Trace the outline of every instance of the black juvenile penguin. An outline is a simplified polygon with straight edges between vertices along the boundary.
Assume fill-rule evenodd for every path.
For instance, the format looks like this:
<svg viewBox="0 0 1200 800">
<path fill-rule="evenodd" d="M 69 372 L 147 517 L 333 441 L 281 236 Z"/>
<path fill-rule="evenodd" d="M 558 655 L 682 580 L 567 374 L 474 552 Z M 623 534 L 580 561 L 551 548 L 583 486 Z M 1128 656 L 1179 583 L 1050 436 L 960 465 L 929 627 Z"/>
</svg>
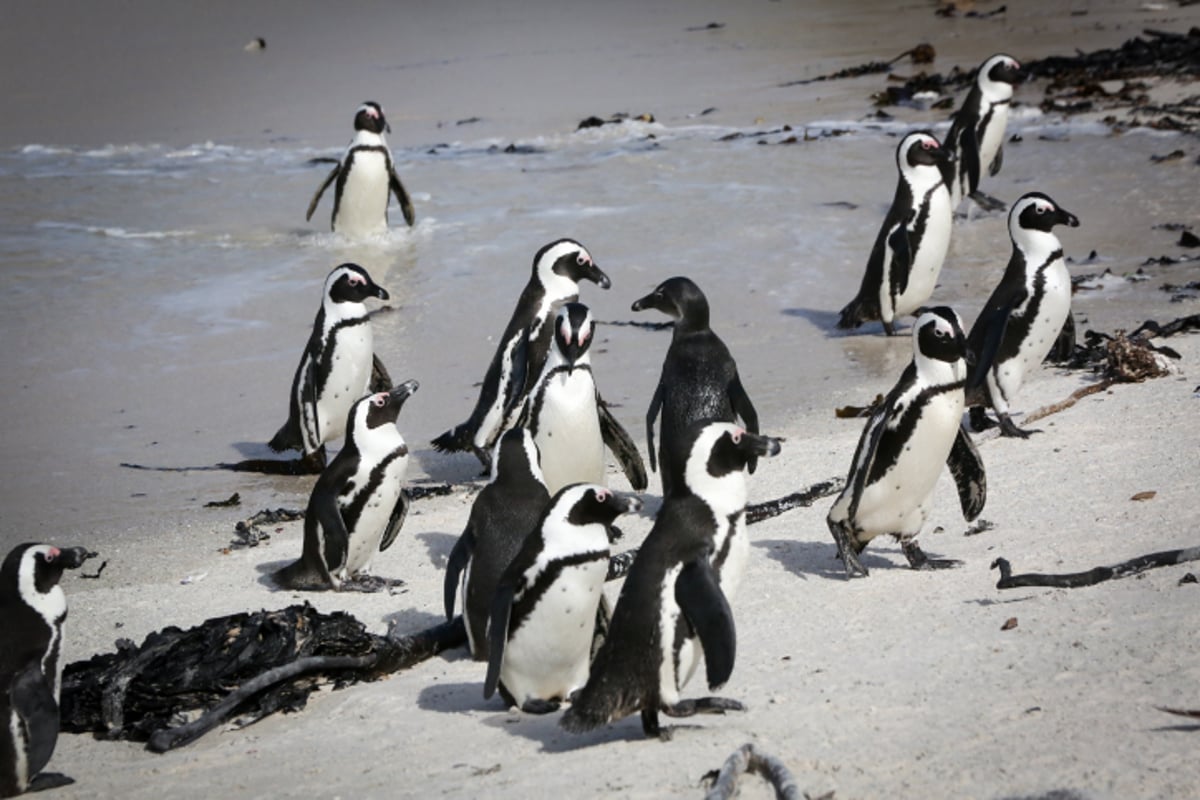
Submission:
<svg viewBox="0 0 1200 800">
<path fill-rule="evenodd" d="M 486 633 L 491 603 L 502 574 L 520 550 L 527 536 L 535 528 L 551 499 L 539 467 L 539 454 L 531 434 L 527 429 L 518 427 L 505 432 L 497 444 L 492 463 L 491 481 L 476 496 L 465 528 L 449 556 L 444 583 L 444 604 L 447 621 L 453 617 L 456 596 L 462 576 L 462 608 L 471 655 L 478 660 L 487 660 L 488 652 Z"/>
<path fill-rule="evenodd" d="M 919 131 L 905 136 L 897 147 L 896 161 L 900 177 L 892 204 L 877 235 L 858 294 L 841 312 L 837 327 L 843 329 L 856 328 L 867 321 L 880 320 L 887 335 L 895 335 L 894 324 L 897 318 L 914 312 L 932 296 L 948 248 L 953 219 L 950 194 L 942 170 L 952 157 L 929 132 Z"/>
<path fill-rule="evenodd" d="M 725 520 L 715 516 L 744 498 L 744 482 L 727 480 L 743 471 L 753 459 L 779 453 L 780 440 L 754 434 L 728 423 L 697 423 L 688 431 L 686 478 L 667 496 L 625 579 L 606 638 L 594 660 L 587 683 L 573 699 L 560 724 L 570 732 L 584 732 L 640 711 L 645 735 L 669 737 L 669 729 L 659 728 L 658 711 L 677 717 L 744 709 L 739 702 L 717 697 L 679 700 L 680 690 L 696 665 L 696 638 L 703 650 L 709 688 L 715 691 L 727 681 L 735 664 L 736 636 L 732 612 L 722 586 L 722 570 L 730 567 L 720 563 L 715 537 Z"/>
<path fill-rule="evenodd" d="M 369 390 L 375 362 L 372 327 L 364 302 L 369 296 L 387 300 L 388 292 L 376 284 L 362 267 L 346 262 L 332 270 L 325 280 L 322 300 L 308 341 L 293 379 L 287 420 L 268 444 L 276 452 L 292 449 L 300 449 L 314 472 L 325 465 L 324 444 L 343 435 L 350 407 Z"/>
<path fill-rule="evenodd" d="M 366 102 L 357 109 L 354 121 L 355 133 L 342 160 L 331 171 L 312 198 L 306 214 L 306 220 L 311 219 L 323 193 L 336 178 L 335 198 L 330 227 L 334 232 L 355 237 L 384 233 L 388 227 L 387 210 L 391 192 L 395 195 L 408 226 L 414 225 L 415 216 L 411 200 L 396 172 L 393 158 L 384 138 L 384 131 L 391 132 L 379 103 Z"/>
<path fill-rule="evenodd" d="M 952 209 L 958 207 L 964 197 L 969 197 L 986 210 L 1003 210 L 1006 204 L 978 190 L 983 168 L 993 177 L 1001 170 L 1003 156 L 1003 145 L 1010 103 L 1016 85 L 1021 79 L 1020 65 L 1014 58 L 998 53 L 986 60 L 979 68 L 975 81 L 961 107 L 953 116 L 953 121 L 944 143 L 956 159 L 946 167 L 947 181 L 950 185 Z"/>
<path fill-rule="evenodd" d="M 596 265 L 588 251 L 578 242 L 568 239 L 560 239 L 541 248 L 533 259 L 532 274 L 519 299 L 486 373 L 475 408 L 468 420 L 433 440 L 432 446 L 440 452 L 457 452 L 471 450 L 485 467 L 489 468 L 490 451 L 498 437 L 514 424 L 530 386 L 540 375 L 550 348 L 554 316 L 560 306 L 578 299 L 580 281 L 589 280 L 608 290 L 611 280 Z"/>
<path fill-rule="evenodd" d="M 758 433 L 757 413 L 739 378 L 736 364 L 727 347 L 709 326 L 709 306 L 706 297 L 696 284 L 686 277 L 675 277 L 662 282 L 652 293 L 632 303 L 632 311 L 656 309 L 675 319 L 672 341 L 665 356 L 660 377 L 646 416 L 647 442 L 651 470 L 660 469 L 664 497 L 680 482 L 688 454 L 687 431 L 692 424 L 700 420 L 741 421 L 750 432 Z M 660 455 L 661 468 L 655 463 L 654 422 L 662 411 Z M 754 472 L 755 463 L 752 459 L 749 471 Z"/>
<path fill-rule="evenodd" d="M 388 549 L 394 541 L 408 512 L 408 499 L 402 488 L 408 461 L 408 448 L 395 423 L 405 400 L 418 389 L 418 383 L 412 379 L 387 392 L 363 397 L 350 409 L 345 445 L 316 481 L 305 513 L 303 554 L 299 560 L 273 574 L 277 582 L 285 588 L 297 590 L 317 590 L 350 588 L 373 591 L 393 582 L 366 575 L 374 554 Z"/>
<path fill-rule="evenodd" d="M 977 431 L 990 426 L 983 407 L 990 406 L 996 411 L 1002 435 L 1025 438 L 1032 432 L 1017 427 L 1009 415 L 1011 403 L 1028 373 L 1042 363 L 1065 325 L 1072 326 L 1070 312 L 1072 284 L 1063 256 L 1062 245 L 1052 229 L 1058 225 L 1079 226 L 1079 220 L 1043 193 L 1033 192 L 1021 197 L 1010 211 L 1008 225 L 1013 246 L 1011 258 L 1000 281 L 973 325 L 967 341 L 969 350 L 976 358 L 968 391 L 972 424 Z"/>
<path fill-rule="evenodd" d="M 932 495 L 944 463 L 949 467 L 956 483 L 964 516 L 973 521 L 984 508 L 986 489 L 983 463 L 962 424 L 967 373 L 966 342 L 957 314 L 945 306 L 922 311 L 913 328 L 914 357 L 880 407 L 872 413 L 860 437 L 844 489 L 827 514 L 827 523 L 838 549 L 848 577 L 869 574 L 857 557 L 873 537 L 888 533 L 899 539 L 903 552 L 914 570 L 958 566 L 958 561 L 928 559 L 915 542 L 928 514 Z"/>
<path fill-rule="evenodd" d="M 39 774 L 53 755 L 59 730 L 60 662 L 64 622 L 68 613 L 65 594 L 58 584 L 64 569 L 78 568 L 91 554 L 82 548 L 61 549 L 43 544 L 23 544 L 11 550 L 0 568 L 0 749 L 0 797 L 11 797 L 29 790 L 37 791 L 73 783 L 72 779 L 59 774 Z"/>
</svg>

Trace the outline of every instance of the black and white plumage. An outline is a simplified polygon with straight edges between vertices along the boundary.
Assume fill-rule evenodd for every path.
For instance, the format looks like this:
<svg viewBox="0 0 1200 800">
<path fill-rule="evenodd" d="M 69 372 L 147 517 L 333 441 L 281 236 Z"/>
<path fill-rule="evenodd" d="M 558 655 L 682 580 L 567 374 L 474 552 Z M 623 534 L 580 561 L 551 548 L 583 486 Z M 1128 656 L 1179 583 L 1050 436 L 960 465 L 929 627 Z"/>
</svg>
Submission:
<svg viewBox="0 0 1200 800">
<path fill-rule="evenodd" d="M 72 779 L 58 774 L 39 774 L 52 757 L 58 736 L 63 626 L 68 612 L 65 595 L 59 583 L 63 570 L 77 568 L 91 555 L 83 548 L 60 549 L 47 544 L 19 544 L 7 555 L 0 570 L 0 742 L 0 797 L 14 796 L 29 790 L 40 790 L 73 783 Z"/>
<path fill-rule="evenodd" d="M 553 499 L 501 579 L 493 599 L 488 631 L 488 667 L 483 696 L 489 699 L 498 687 L 506 703 L 532 713 L 548 713 L 586 681 L 609 562 L 611 525 L 619 515 L 640 510 L 641 502 L 633 497 L 620 495 L 596 484 L 577 484 L 562 489 Z"/>
<path fill-rule="evenodd" d="M 723 341 L 711 330 L 709 304 L 704 294 L 694 282 L 685 277 L 673 277 L 663 282 L 652 292 L 632 303 L 632 311 L 656 309 L 674 318 L 673 336 L 664 360 L 659 380 L 646 415 L 647 444 L 651 470 L 659 469 L 664 497 L 683 481 L 683 472 L 689 451 L 688 430 L 696 422 L 707 420 L 741 422 L 752 433 L 758 433 L 758 415 L 741 381 L 735 361 Z M 654 424 L 660 413 L 662 418 L 658 465 L 655 459 Z M 754 472 L 755 463 L 752 459 L 749 471 Z"/>
<path fill-rule="evenodd" d="M 303 554 L 299 560 L 275 573 L 276 582 L 288 589 L 315 590 L 351 588 L 377 589 L 389 582 L 370 578 L 367 573 L 374 555 L 391 547 L 407 515 L 409 501 L 402 487 L 408 463 L 408 448 L 395 423 L 404 403 L 419 387 L 412 379 L 389 391 L 363 397 L 350 409 L 345 444 L 315 483 L 305 515 Z"/>
<path fill-rule="evenodd" d="M 579 242 L 569 239 L 560 239 L 541 248 L 534 257 L 531 277 L 522 292 L 485 375 L 476 405 L 468 420 L 432 440 L 434 448 L 443 452 L 472 451 L 488 469 L 491 448 L 502 433 L 516 424 L 519 412 L 531 386 L 541 373 L 550 349 L 555 314 L 562 305 L 579 299 L 579 281 L 588 280 L 607 290 L 611 285 L 610 279 L 598 268 L 589 252 Z"/>
<path fill-rule="evenodd" d="M 582 303 L 567 303 L 560 308 L 555 318 L 552 345 L 540 375 L 528 393 L 520 421 L 532 434 L 538 449 L 543 477 L 551 494 L 572 483 L 591 483 L 606 485 L 606 448 L 614 453 L 633 489 L 640 492 L 648 487 L 645 468 L 635 443 L 609 410 L 596 388 L 591 362 L 590 349 L 594 338 L 595 326 L 590 310 Z"/>
<path fill-rule="evenodd" d="M 953 219 L 950 192 L 944 178 L 944 169 L 953 158 L 928 131 L 920 131 L 906 135 L 897 147 L 896 157 L 899 179 L 892 204 L 877 235 L 858 294 L 841 312 L 837 328 L 855 329 L 866 321 L 881 320 L 886 334 L 893 336 L 895 320 L 920 308 L 932 295 L 948 249 Z"/>
<path fill-rule="evenodd" d="M 1021 197 L 1009 212 L 1008 227 L 1013 246 L 1011 257 L 1001 279 L 971 329 L 967 346 L 976 359 L 968 392 L 973 427 L 987 427 L 983 408 L 988 405 L 997 412 L 1002 435 L 1025 438 L 1029 432 L 1017 427 L 1010 417 L 1011 405 L 1027 375 L 1043 361 L 1065 326 L 1072 325 L 1070 308 L 1072 287 L 1061 244 L 1052 229 L 1058 225 L 1079 226 L 1079 220 L 1043 193 L 1033 192 Z"/>
<path fill-rule="evenodd" d="M 739 702 L 717 697 L 680 700 L 680 691 L 696 665 L 699 648 L 703 649 L 708 686 L 715 691 L 730 678 L 736 655 L 736 634 L 733 616 L 724 587 L 742 567 L 735 553 L 740 546 L 730 525 L 745 507 L 744 470 L 753 459 L 779 453 L 780 440 L 751 433 L 726 422 L 696 423 L 689 432 L 685 479 L 669 494 L 626 577 L 605 640 L 595 658 L 588 681 L 573 700 L 561 723 L 569 732 L 584 732 L 640 711 L 644 733 L 649 736 L 670 734 L 659 726 L 658 712 L 676 717 L 743 709 Z"/>
<path fill-rule="evenodd" d="M 914 540 L 924 525 L 943 463 L 948 465 L 956 483 L 964 516 L 971 521 L 982 511 L 987 496 L 983 463 L 962 423 L 968 367 L 965 337 L 957 314 L 945 306 L 922 311 L 913 328 L 914 357 L 884 401 L 870 417 L 859 440 L 844 489 L 829 511 L 826 519 L 849 577 L 869 574 L 857 557 L 874 537 L 887 533 L 897 537 L 911 566 L 916 570 L 954 566 L 959 562 L 928 559 Z"/>
<path fill-rule="evenodd" d="M 964 197 L 970 197 L 986 210 L 1003 210 L 1004 203 L 980 191 L 979 186 L 984 168 L 992 177 L 1000 171 L 1003 158 L 1003 144 L 1011 100 L 1015 86 L 1021 79 L 1020 64 L 1010 56 L 998 53 L 986 60 L 977 71 L 976 79 L 959 110 L 955 114 L 944 144 L 955 156 L 954 162 L 947 167 L 947 182 L 950 186 L 952 208 L 957 208 Z"/>
<path fill-rule="evenodd" d="M 486 633 L 492 600 L 502 575 L 520 550 L 527 536 L 536 527 L 551 499 L 539 465 L 539 454 L 531 433 L 524 427 L 511 428 L 501 436 L 492 459 L 491 480 L 480 491 L 473 503 L 467 524 L 449 556 L 444 583 L 444 604 L 447 620 L 452 619 L 461 577 L 462 610 L 471 654 L 477 660 L 488 660 L 488 646 Z"/>
<path fill-rule="evenodd" d="M 393 157 L 384 137 L 390 129 L 380 104 L 368 101 L 358 108 L 354 120 L 355 133 L 342 160 L 331 171 L 312 198 L 306 214 L 306 221 L 311 218 L 325 190 L 336 181 L 334 205 L 331 217 L 331 228 L 336 233 L 357 237 L 384 233 L 388 227 L 388 205 L 391 193 L 395 195 L 408 226 L 414 225 L 415 215 L 411 200 L 396 171 Z"/>
<path fill-rule="evenodd" d="M 324 465 L 324 444 L 343 436 L 350 407 L 369 390 L 375 358 L 372 328 L 364 301 L 368 298 L 388 299 L 388 292 L 376 284 L 363 267 L 346 262 L 331 271 L 325 280 L 322 301 L 310 336 L 293 379 L 288 419 L 268 444 L 276 452 L 292 449 L 301 450 L 305 457 Z"/>
</svg>

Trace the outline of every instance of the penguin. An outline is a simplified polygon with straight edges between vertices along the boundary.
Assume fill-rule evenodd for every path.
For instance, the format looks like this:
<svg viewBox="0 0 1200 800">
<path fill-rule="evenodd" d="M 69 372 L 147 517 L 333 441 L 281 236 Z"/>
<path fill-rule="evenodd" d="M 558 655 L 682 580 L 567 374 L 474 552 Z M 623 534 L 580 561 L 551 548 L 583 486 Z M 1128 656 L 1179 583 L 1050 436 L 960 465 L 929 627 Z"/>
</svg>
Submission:
<svg viewBox="0 0 1200 800">
<path fill-rule="evenodd" d="M 895 318 L 915 312 L 933 293 L 948 248 L 953 219 L 950 192 L 944 179 L 943 169 L 953 156 L 928 131 L 919 131 L 906 135 L 895 150 L 899 179 L 892 204 L 877 235 L 858 294 L 841 312 L 837 328 L 853 329 L 868 321 L 880 319 L 887 335 L 895 335 Z"/>
<path fill-rule="evenodd" d="M 986 502 L 986 481 L 982 460 L 962 424 L 968 371 L 966 341 L 958 315 L 945 306 L 922 310 L 913 328 L 914 357 L 880 406 L 871 415 L 858 442 L 845 487 L 828 512 L 827 523 L 844 564 L 847 577 L 870 574 L 857 558 L 870 540 L 883 533 L 896 536 L 912 569 L 934 569 L 958 566 L 960 562 L 927 558 L 915 540 L 925 521 L 942 464 L 948 465 L 957 485 L 962 512 L 968 521 L 976 519 Z"/>
<path fill-rule="evenodd" d="M 11 797 L 29 790 L 38 791 L 74 783 L 71 778 L 55 773 L 39 774 L 53 755 L 59 730 L 59 710 L 63 629 L 67 613 L 66 597 L 58 583 L 64 570 L 77 568 L 94 555 L 83 548 L 59 548 L 43 544 L 26 543 L 11 550 L 0 568 L 0 641 L 0 797 Z"/>
<path fill-rule="evenodd" d="M 451 551 L 444 580 L 444 604 L 447 621 L 452 620 L 461 577 L 462 612 L 466 626 L 470 653 L 477 660 L 486 661 L 489 655 L 486 633 L 492 598 L 502 575 L 540 519 L 551 499 L 539 463 L 539 455 L 533 436 L 527 428 L 517 427 L 509 430 L 498 440 L 492 460 L 491 478 L 475 498 L 465 529 Z"/>
<path fill-rule="evenodd" d="M 355 133 L 342 160 L 335 166 L 315 193 L 307 209 L 306 220 L 310 220 L 325 190 L 336 180 L 334 205 L 331 220 L 331 228 L 336 233 L 357 237 L 383 233 L 388 229 L 388 205 L 391 193 L 395 194 L 406 222 L 410 227 L 414 224 L 415 216 L 411 200 L 395 170 L 394 160 L 384 137 L 384 132 L 392 132 L 379 103 L 367 101 L 357 109 L 354 120 Z"/>
<path fill-rule="evenodd" d="M 387 301 L 389 293 L 376 284 L 363 267 L 345 262 L 331 271 L 324 282 L 322 304 L 317 313 L 312 332 L 293 378 L 288 419 L 269 442 L 269 447 L 276 452 L 299 448 L 315 472 L 325 465 L 324 444 L 343 436 L 349 408 L 369 390 L 375 360 L 372 329 L 364 301 L 371 296 Z"/>
<path fill-rule="evenodd" d="M 1033 431 L 1018 428 L 1009 415 L 1011 404 L 1027 374 L 1044 360 L 1064 328 L 1074 329 L 1070 311 L 1072 287 L 1061 244 L 1053 230 L 1056 225 L 1079 226 L 1079 219 L 1039 191 L 1023 195 L 1010 210 L 1008 224 L 1012 245 L 1012 254 L 1002 277 L 971 329 L 966 344 L 976 360 L 968 390 L 972 424 L 977 431 L 989 426 L 983 406 L 990 406 L 997 412 L 1001 435 L 1025 438 Z"/>
<path fill-rule="evenodd" d="M 316 481 L 305 514 L 303 553 L 299 560 L 273 574 L 282 587 L 295 590 L 355 589 L 373 592 L 396 582 L 368 577 L 367 573 L 374 554 L 388 549 L 394 542 L 407 514 L 409 501 L 401 486 L 408 466 L 409 449 L 395 424 L 400 410 L 419 385 L 411 379 L 391 390 L 363 397 L 352 406 L 346 423 L 348 429 L 344 446 Z"/>
<path fill-rule="evenodd" d="M 662 489 L 664 497 L 680 482 L 688 453 L 686 435 L 691 424 L 700 420 L 741 421 L 749 432 L 758 434 L 758 418 L 755 408 L 740 379 L 735 361 L 724 343 L 709 327 L 709 302 L 698 286 L 687 277 L 673 277 L 663 282 L 652 292 L 632 303 L 632 311 L 656 309 L 675 319 L 673 334 L 646 417 L 647 444 L 651 470 L 657 470 L 654 445 L 654 424 L 661 410 L 662 417 L 659 456 Z M 756 463 L 752 458 L 749 468 L 753 474 Z"/>
<path fill-rule="evenodd" d="M 488 664 L 483 697 L 490 698 L 498 687 L 507 706 L 517 706 L 529 713 L 550 713 L 587 680 L 610 551 L 609 531 L 618 515 L 639 511 L 642 503 L 637 498 L 620 495 L 598 484 L 575 484 L 559 491 L 502 576 L 492 601 L 488 630 Z"/>
<path fill-rule="evenodd" d="M 986 60 L 977 71 L 975 81 L 961 107 L 954 116 L 944 144 L 955 156 L 955 160 L 945 167 L 951 194 L 951 208 L 957 208 L 964 197 L 969 197 L 986 210 L 1003 210 L 1006 204 L 978 190 L 982 171 L 986 167 L 989 175 L 994 176 L 1000 171 L 1003 159 L 1003 144 L 1011 99 L 1016 85 L 1022 78 L 1020 63 L 1008 55 L 997 54 Z"/>
<path fill-rule="evenodd" d="M 535 254 L 531 276 L 518 301 L 486 373 L 475 408 L 467 420 L 433 440 L 432 447 L 441 452 L 472 451 L 489 472 L 490 451 L 498 437 L 514 424 L 531 384 L 540 375 L 549 351 L 553 334 L 551 322 L 560 305 L 578 300 L 580 280 L 596 282 L 603 290 L 611 287 L 611 280 L 598 268 L 589 252 L 579 242 L 569 239 L 559 239 L 544 246 Z"/>
<path fill-rule="evenodd" d="M 754 458 L 778 454 L 781 440 L 751 433 L 735 425 L 718 421 L 693 425 L 688 432 L 689 453 L 683 479 L 665 500 L 624 581 L 606 638 L 594 660 L 587 683 L 573 699 L 560 724 L 570 732 L 582 733 L 639 711 L 646 736 L 670 737 L 670 730 L 660 727 L 658 712 L 677 717 L 744 709 L 738 701 L 716 697 L 681 700 L 679 694 L 696 664 L 696 638 L 703 650 L 709 689 L 718 690 L 731 676 L 736 654 L 736 634 L 732 611 L 722 585 L 742 565 L 732 563 L 728 511 L 745 507 L 743 472 Z"/>
<path fill-rule="evenodd" d="M 570 483 L 590 483 L 607 485 L 605 448 L 612 449 L 635 492 L 648 488 L 645 467 L 635 444 L 601 398 L 595 385 L 590 358 L 590 348 L 594 338 L 595 324 L 588 306 L 575 302 L 562 306 L 556 316 L 551 350 L 540 375 L 527 396 L 519 423 L 530 430 L 537 445 L 547 489 L 553 494 Z"/>
</svg>

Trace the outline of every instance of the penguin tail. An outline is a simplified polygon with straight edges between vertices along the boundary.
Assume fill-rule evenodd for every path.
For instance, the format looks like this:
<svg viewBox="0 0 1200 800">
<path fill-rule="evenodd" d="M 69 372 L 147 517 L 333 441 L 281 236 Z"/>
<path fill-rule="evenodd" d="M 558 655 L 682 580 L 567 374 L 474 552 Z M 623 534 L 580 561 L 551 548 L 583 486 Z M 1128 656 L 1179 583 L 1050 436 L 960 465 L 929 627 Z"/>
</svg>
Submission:
<svg viewBox="0 0 1200 800">
<path fill-rule="evenodd" d="M 473 433 L 465 422 L 435 438 L 431 443 L 434 449 L 439 452 L 461 452 L 474 449 L 473 444 Z"/>
<path fill-rule="evenodd" d="M 879 313 L 868 307 L 861 297 L 856 297 L 842 309 L 836 327 L 843 330 L 856 329 L 864 323 L 879 318 Z"/>
<path fill-rule="evenodd" d="M 289 450 L 303 450 L 303 444 L 299 435 L 299 431 L 292 426 L 289 419 L 289 423 L 285 423 L 268 443 L 268 447 L 275 452 L 283 452 Z"/>
</svg>

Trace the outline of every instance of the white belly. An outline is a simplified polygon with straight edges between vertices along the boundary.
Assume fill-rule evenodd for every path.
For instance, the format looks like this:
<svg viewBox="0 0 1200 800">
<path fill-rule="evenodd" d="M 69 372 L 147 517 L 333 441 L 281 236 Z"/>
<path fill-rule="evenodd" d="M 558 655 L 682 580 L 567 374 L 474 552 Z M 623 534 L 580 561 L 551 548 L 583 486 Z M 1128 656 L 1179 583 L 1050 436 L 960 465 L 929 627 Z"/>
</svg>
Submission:
<svg viewBox="0 0 1200 800">
<path fill-rule="evenodd" d="M 997 412 L 1008 413 L 1010 406 L 1026 377 L 1032 372 L 1038 369 L 1053 345 L 1064 324 L 1070 309 L 1071 286 L 1069 274 L 1063 262 L 1059 261 L 1045 271 L 1045 293 L 1034 321 L 1016 356 L 1004 362 L 990 372 L 988 376 L 989 389 Z"/>
<path fill-rule="evenodd" d="M 719 574 L 719 582 L 723 593 L 728 601 L 732 602 L 742 579 L 749 556 L 750 543 L 746 528 L 745 518 L 744 514 L 739 516 L 737 523 L 728 534 L 730 540 L 727 555 Z M 718 550 L 723 546 L 723 542 L 716 542 Z"/>
<path fill-rule="evenodd" d="M 990 123 L 984 131 L 979 145 L 980 153 L 980 172 L 981 178 L 987 175 L 991 164 L 1002 146 L 1006 129 L 1009 105 L 1005 104 L 994 106 Z"/>
<path fill-rule="evenodd" d="M 897 298 L 895 312 L 896 317 L 912 313 L 925 304 L 932 295 L 947 253 L 952 227 L 952 211 L 949 191 L 942 186 L 930 197 L 930 207 L 924 235 L 916 251 L 905 291 Z"/>
<path fill-rule="evenodd" d="M 358 237 L 384 233 L 387 229 L 387 210 L 390 188 L 386 159 L 383 153 L 368 151 L 355 151 L 353 164 L 345 181 L 333 226 L 335 232 L 345 235 Z"/>
<path fill-rule="evenodd" d="M 564 486 L 582 482 L 606 485 L 605 466 L 605 448 L 601 434 L 595 396 L 595 387 L 588 371 L 576 370 L 571 373 L 562 373 L 552 378 L 542 394 L 541 414 L 538 419 L 535 440 L 540 452 L 542 470 L 548 490 L 552 496 Z"/>
<path fill-rule="evenodd" d="M 391 460 L 386 470 L 382 484 L 364 507 L 355 530 L 350 537 L 345 574 L 349 576 L 368 570 L 372 559 L 378 551 L 381 539 L 399 499 L 408 463 L 408 456 Z M 355 482 L 365 481 L 370 470 L 361 468 Z"/>
<path fill-rule="evenodd" d="M 331 371 L 324 387 L 318 387 L 319 393 L 317 407 L 320 426 L 320 441 L 324 443 L 340 438 L 344 433 L 350 406 L 366 394 L 370 380 L 373 355 L 373 337 L 370 323 L 364 323 L 347 327 L 338 333 L 335 345 Z"/>
</svg>

